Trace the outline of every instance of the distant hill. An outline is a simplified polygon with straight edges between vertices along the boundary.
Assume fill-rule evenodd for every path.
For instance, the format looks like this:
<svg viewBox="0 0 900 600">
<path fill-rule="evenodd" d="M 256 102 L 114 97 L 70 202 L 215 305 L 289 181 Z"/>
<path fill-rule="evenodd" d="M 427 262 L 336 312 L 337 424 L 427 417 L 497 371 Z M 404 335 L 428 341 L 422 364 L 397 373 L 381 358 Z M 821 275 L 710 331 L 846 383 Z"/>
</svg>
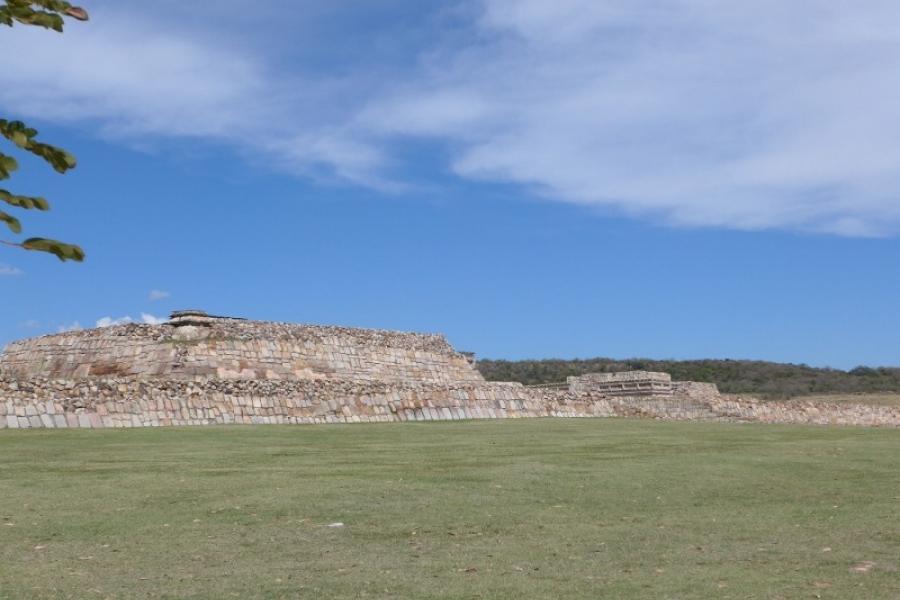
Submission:
<svg viewBox="0 0 900 600">
<path fill-rule="evenodd" d="M 670 373 L 675 380 L 687 380 L 716 383 L 721 391 L 728 393 L 744 393 L 776 398 L 784 398 L 810 394 L 889 392 L 900 392 L 900 368 L 881 368 L 859 367 L 847 371 L 803 365 L 743 360 L 671 360 L 591 358 L 567 360 L 555 359 L 514 361 L 482 359 L 477 362 L 478 371 L 489 381 L 516 381 L 525 384 L 535 384 L 564 382 L 568 376 L 594 372 L 608 372 L 628 370 L 660 371 Z"/>
</svg>

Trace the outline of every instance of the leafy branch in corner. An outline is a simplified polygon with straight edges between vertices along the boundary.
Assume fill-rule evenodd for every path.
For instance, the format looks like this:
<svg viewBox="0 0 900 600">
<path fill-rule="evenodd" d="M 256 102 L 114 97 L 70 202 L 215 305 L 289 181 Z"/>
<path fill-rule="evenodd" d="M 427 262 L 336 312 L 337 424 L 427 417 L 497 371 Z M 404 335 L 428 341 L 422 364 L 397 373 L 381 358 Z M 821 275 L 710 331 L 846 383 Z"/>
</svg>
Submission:
<svg viewBox="0 0 900 600">
<path fill-rule="evenodd" d="M 59 32 L 63 31 L 65 16 L 84 21 L 88 20 L 88 13 L 83 9 L 62 0 L 6 0 L 0 7 L 0 23 L 11 27 L 16 23 L 46 28 Z M 76 166 L 75 157 L 62 149 L 37 140 L 38 131 L 19 121 L 0 120 L 0 135 L 20 149 L 41 158 L 59 173 L 64 173 Z M 79 246 L 51 239 L 32 237 L 19 242 L 0 240 L 2 244 L 29 250 L 51 253 L 61 260 L 83 261 L 85 253 Z M 45 211 L 51 207 L 44 197 L 22 195 L 0 188 L 0 202 L 19 209 Z M 19 167 L 18 160 L 0 151 L 0 181 L 8 179 Z M 22 227 L 18 218 L 0 209 L 0 220 L 15 234 L 21 233 Z"/>
</svg>

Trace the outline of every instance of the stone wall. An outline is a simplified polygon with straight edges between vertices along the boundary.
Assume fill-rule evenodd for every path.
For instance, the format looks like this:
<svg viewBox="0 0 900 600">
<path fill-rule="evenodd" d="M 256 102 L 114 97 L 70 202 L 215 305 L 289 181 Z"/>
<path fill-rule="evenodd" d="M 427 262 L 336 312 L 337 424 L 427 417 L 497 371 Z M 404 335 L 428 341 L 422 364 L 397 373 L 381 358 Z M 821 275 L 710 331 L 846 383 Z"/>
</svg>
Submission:
<svg viewBox="0 0 900 600">
<path fill-rule="evenodd" d="M 484 381 L 467 357 L 453 349 L 443 336 L 375 330 L 221 319 L 211 319 L 207 327 L 134 324 L 70 332 L 23 340 L 10 344 L 0 358 L 0 375 L 20 377 L 76 378 L 91 377 L 153 377 L 171 379 L 274 379 L 307 380 L 336 378 L 367 381 L 445 383 L 457 381 Z"/>
<path fill-rule="evenodd" d="M 250 321 L 210 316 L 200 311 L 180 311 L 167 325 L 126 325 L 64 333 L 14 342 L 0 356 L 0 428 L 123 427 L 249 423 L 314 423 L 540 417 L 607 417 L 626 416 L 677 419 L 900 426 L 900 409 L 811 403 L 777 403 L 721 396 L 713 384 L 671 381 L 669 374 L 640 372 L 590 374 L 569 379 L 569 386 L 527 388 L 517 383 L 486 382 L 473 367 L 474 357 L 455 351 L 441 335 Z"/>
<path fill-rule="evenodd" d="M 534 416 L 625 417 L 686 421 L 755 422 L 786 424 L 857 426 L 900 428 L 900 407 L 798 400 L 794 401 L 762 401 L 752 397 L 720 394 L 715 385 L 692 382 L 681 382 L 689 385 L 677 386 L 670 397 L 604 395 L 595 393 L 580 393 L 569 391 L 532 388 L 528 390 L 538 401 L 539 406 L 547 407 L 545 414 L 529 415 Z"/>
<path fill-rule="evenodd" d="M 671 420 L 693 420 L 900 427 L 900 408 L 811 402 L 763 402 L 750 398 L 720 396 L 710 399 L 677 394 L 669 398 L 607 396 L 591 393 L 528 389 L 517 383 L 461 382 L 449 384 L 397 383 L 331 380 L 145 380 L 130 378 L 64 380 L 0 378 L 0 428 L 127 427 L 178 425 L 416 421 L 497 418 L 550 417 L 638 417 Z"/>
<path fill-rule="evenodd" d="M 677 381 L 672 383 L 672 394 L 677 397 L 686 397 L 701 401 L 712 401 L 718 399 L 721 395 L 716 384 L 711 383 L 687 381 Z"/>
<path fill-rule="evenodd" d="M 593 373 L 577 376 L 567 377 L 569 391 L 585 393 L 600 393 L 615 396 L 671 396 L 673 392 L 671 376 L 667 373 L 640 371 L 626 371 L 628 372 Z"/>
<path fill-rule="evenodd" d="M 562 400 L 554 404 L 545 404 L 516 383 L 460 382 L 448 385 L 412 383 L 394 384 L 332 380 L 304 381 L 214 380 L 193 382 L 131 379 L 27 380 L 0 379 L 0 427 L 117 427 L 246 423 L 316 423 L 441 420 L 543 416 L 566 413 L 576 417 L 588 410 L 584 402 Z"/>
</svg>

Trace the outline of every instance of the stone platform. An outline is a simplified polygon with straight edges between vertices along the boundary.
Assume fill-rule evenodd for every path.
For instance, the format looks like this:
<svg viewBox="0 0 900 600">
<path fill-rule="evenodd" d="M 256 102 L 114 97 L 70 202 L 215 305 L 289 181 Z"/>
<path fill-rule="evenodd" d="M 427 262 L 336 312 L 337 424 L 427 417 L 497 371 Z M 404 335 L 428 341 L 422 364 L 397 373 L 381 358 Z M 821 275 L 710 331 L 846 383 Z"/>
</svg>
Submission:
<svg viewBox="0 0 900 600">
<path fill-rule="evenodd" d="M 569 379 L 567 385 L 531 389 L 516 383 L 486 382 L 474 367 L 474 355 L 455 351 L 442 335 L 253 321 L 207 315 L 201 311 L 179 311 L 168 324 L 156 325 L 124 325 L 44 336 L 12 343 L 0 357 L 0 428 L 83 428 L 229 424 L 336 423 L 542 417 L 639 417 L 680 420 L 752 421 L 900 427 L 900 408 L 845 405 L 761 402 L 755 399 L 722 396 L 712 383 L 673 382 L 668 374 L 640 372 L 590 374 Z"/>
</svg>

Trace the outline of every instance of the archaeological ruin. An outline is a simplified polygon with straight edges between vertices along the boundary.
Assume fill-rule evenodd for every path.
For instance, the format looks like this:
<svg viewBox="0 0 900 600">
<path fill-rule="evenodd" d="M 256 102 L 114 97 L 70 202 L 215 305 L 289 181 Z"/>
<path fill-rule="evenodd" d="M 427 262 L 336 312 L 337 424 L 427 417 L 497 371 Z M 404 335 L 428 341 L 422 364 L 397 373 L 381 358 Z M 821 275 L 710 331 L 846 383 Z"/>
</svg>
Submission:
<svg viewBox="0 0 900 600">
<path fill-rule="evenodd" d="M 752 398 L 721 395 L 712 383 L 673 381 L 667 373 L 634 372 L 586 374 L 559 385 L 526 387 L 518 383 L 488 382 L 476 371 L 474 354 L 456 351 L 442 335 L 314 325 L 301 325 L 212 316 L 200 310 L 176 311 L 168 322 L 158 325 L 129 324 L 61 333 L 13 342 L 0 355 L 0 428 L 132 427 L 182 425 L 290 423 L 339 423 L 539 417 L 634 417 L 882 426 L 900 426 L 900 408 L 801 402 L 763 402 Z"/>
</svg>

